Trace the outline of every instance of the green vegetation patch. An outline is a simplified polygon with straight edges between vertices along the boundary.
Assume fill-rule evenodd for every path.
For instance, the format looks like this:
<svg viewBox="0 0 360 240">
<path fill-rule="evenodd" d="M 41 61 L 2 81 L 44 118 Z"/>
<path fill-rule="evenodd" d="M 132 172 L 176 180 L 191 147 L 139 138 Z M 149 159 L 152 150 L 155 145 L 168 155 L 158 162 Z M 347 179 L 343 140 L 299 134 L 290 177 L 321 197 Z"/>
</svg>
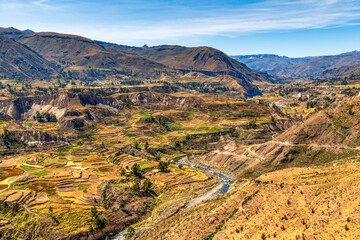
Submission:
<svg viewBox="0 0 360 240">
<path fill-rule="evenodd" d="M 34 168 L 22 165 L 19 167 L 23 169 L 23 170 L 30 171 L 36 169 Z"/>
<path fill-rule="evenodd" d="M 30 186 L 37 184 L 53 184 L 53 182 L 46 182 L 40 181 L 38 182 L 34 182 L 21 186 L 17 187 L 17 189 L 23 190 Z"/>
<path fill-rule="evenodd" d="M 73 150 L 81 148 L 83 146 L 71 146 L 69 147 L 60 148 L 59 151 L 60 152 L 65 153 L 69 153 Z"/>
<path fill-rule="evenodd" d="M 174 128 L 180 128 L 184 126 L 182 124 L 170 123 L 169 122 L 168 126 Z"/>
<path fill-rule="evenodd" d="M 47 170 L 44 170 L 44 171 L 33 173 L 32 175 L 39 177 L 42 177 L 47 175 L 51 172 Z"/>
<path fill-rule="evenodd" d="M 206 131 L 209 132 L 220 132 L 223 130 L 216 128 L 218 127 L 213 127 L 215 128 L 212 128 Z"/>
<path fill-rule="evenodd" d="M 65 158 L 64 158 L 57 157 L 52 159 L 50 158 L 46 158 L 44 161 L 44 163 L 52 163 L 61 162 L 65 162 L 69 161 Z M 82 146 L 77 146 L 77 148 L 81 147 Z"/>
<path fill-rule="evenodd" d="M 149 114 L 143 113 L 145 114 L 138 114 L 137 116 L 141 118 L 152 118 L 154 117 L 150 114 Z"/>
<path fill-rule="evenodd" d="M 142 170 L 154 167 L 150 165 L 145 163 L 141 163 L 143 164 L 140 164 L 140 169 Z"/>
<path fill-rule="evenodd" d="M 193 130 L 189 131 L 189 133 L 201 133 L 205 131 L 203 130 Z"/>
<path fill-rule="evenodd" d="M 79 185 L 78 190 L 83 190 L 83 191 L 87 190 L 90 186 L 80 186 Z"/>
<path fill-rule="evenodd" d="M 198 126 L 201 128 L 206 127 L 210 124 L 208 123 L 203 123 Z"/>
</svg>

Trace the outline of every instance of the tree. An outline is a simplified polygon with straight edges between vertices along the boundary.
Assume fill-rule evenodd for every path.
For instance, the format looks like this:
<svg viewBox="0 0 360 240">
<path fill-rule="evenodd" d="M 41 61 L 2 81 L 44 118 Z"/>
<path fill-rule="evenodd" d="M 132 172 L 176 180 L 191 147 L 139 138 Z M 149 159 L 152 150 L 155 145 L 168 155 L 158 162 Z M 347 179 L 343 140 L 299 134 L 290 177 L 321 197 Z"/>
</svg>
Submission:
<svg viewBox="0 0 360 240">
<path fill-rule="evenodd" d="M 274 123 L 275 121 L 275 120 L 274 116 L 271 116 L 271 123 Z"/>
<path fill-rule="evenodd" d="M 38 110 L 36 113 L 36 120 L 39 122 L 44 122 L 43 117 L 44 116 L 40 114 Z"/>
<path fill-rule="evenodd" d="M 104 228 L 107 223 L 107 220 L 106 219 L 99 216 L 97 211 L 96 207 L 92 207 L 94 208 L 91 208 L 91 214 L 93 218 L 93 220 L 95 223 L 96 227 L 100 229 Z"/>
<path fill-rule="evenodd" d="M 133 227 L 129 226 L 127 229 L 127 236 L 130 237 L 134 235 L 135 233 L 135 229 Z"/>
<path fill-rule="evenodd" d="M 138 177 L 140 178 L 142 177 L 140 165 L 136 163 L 131 167 L 131 169 L 133 174 Z"/>
<path fill-rule="evenodd" d="M 249 123 L 249 127 L 255 129 L 257 127 L 256 122 L 256 120 L 251 121 Z"/>
<path fill-rule="evenodd" d="M 145 147 L 144 145 L 145 150 L 148 150 L 149 146 L 149 143 L 147 142 L 145 142 Z"/>
<path fill-rule="evenodd" d="M 73 124 L 74 128 L 78 129 L 84 126 L 85 125 L 83 120 L 81 119 L 76 118 L 76 119 L 73 120 Z"/>
<path fill-rule="evenodd" d="M 175 144 L 174 148 L 178 151 L 182 151 L 181 150 L 182 147 L 180 142 L 176 141 Z"/>
<path fill-rule="evenodd" d="M 162 172 L 167 172 L 168 171 L 168 167 L 169 163 L 162 161 L 160 161 L 158 165 L 158 169 Z"/>
<path fill-rule="evenodd" d="M 138 193 L 140 192 L 140 180 L 141 179 L 137 178 L 136 179 L 131 189 L 132 189 L 133 192 Z"/>
<path fill-rule="evenodd" d="M 139 144 L 136 140 L 134 143 L 134 148 L 137 149 L 138 149 L 139 145 Z"/>
<path fill-rule="evenodd" d="M 152 186 L 152 182 L 148 179 L 146 179 L 143 184 L 143 190 L 145 193 L 149 192 Z"/>
</svg>

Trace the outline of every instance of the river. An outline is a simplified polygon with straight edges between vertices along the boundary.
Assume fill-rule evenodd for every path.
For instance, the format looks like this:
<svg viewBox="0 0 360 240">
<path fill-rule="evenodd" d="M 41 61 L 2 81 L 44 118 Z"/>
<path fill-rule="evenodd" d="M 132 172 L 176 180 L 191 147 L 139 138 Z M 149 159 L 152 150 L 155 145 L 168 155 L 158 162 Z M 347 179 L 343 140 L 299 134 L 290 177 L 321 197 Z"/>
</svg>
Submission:
<svg viewBox="0 0 360 240">
<path fill-rule="evenodd" d="M 183 158 L 177 161 L 176 164 L 181 165 L 188 166 L 194 168 L 214 174 L 218 179 L 219 180 L 219 184 L 213 188 L 201 195 L 189 201 L 186 206 L 179 210 L 181 211 L 200 203 L 202 201 L 211 199 L 221 194 L 226 193 L 229 189 L 233 181 L 232 177 L 222 173 L 219 170 L 208 167 L 202 166 L 192 163 L 186 161 L 187 157 L 183 157 Z M 128 231 L 124 230 L 117 235 L 111 238 L 111 239 L 116 240 L 123 240 L 126 238 L 127 232 Z M 148 229 L 152 226 L 148 226 L 137 230 L 136 231 L 135 233 L 139 233 Z"/>
</svg>

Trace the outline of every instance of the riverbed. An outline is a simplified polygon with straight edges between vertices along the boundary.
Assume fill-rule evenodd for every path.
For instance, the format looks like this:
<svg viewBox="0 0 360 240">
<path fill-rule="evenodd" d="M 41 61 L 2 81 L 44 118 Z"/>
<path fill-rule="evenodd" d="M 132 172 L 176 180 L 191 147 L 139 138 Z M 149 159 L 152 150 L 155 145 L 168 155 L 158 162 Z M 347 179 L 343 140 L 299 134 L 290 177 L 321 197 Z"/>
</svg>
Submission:
<svg viewBox="0 0 360 240">
<path fill-rule="evenodd" d="M 176 164 L 181 165 L 182 165 L 194 168 L 213 174 L 218 178 L 219 182 L 219 184 L 213 188 L 201 195 L 197 197 L 192 199 L 181 209 L 179 210 L 181 211 L 198 204 L 202 202 L 203 201 L 211 199 L 221 194 L 226 193 L 229 189 L 234 180 L 232 177 L 220 172 L 219 170 L 204 166 L 202 166 L 189 162 L 186 161 L 187 157 L 183 157 L 183 158 L 177 161 Z M 118 240 L 122 240 L 126 239 L 127 231 L 125 230 L 121 232 L 116 236 L 111 238 L 111 239 Z M 139 229 L 135 231 L 136 234 L 151 228 L 151 226 L 150 226 Z"/>
</svg>

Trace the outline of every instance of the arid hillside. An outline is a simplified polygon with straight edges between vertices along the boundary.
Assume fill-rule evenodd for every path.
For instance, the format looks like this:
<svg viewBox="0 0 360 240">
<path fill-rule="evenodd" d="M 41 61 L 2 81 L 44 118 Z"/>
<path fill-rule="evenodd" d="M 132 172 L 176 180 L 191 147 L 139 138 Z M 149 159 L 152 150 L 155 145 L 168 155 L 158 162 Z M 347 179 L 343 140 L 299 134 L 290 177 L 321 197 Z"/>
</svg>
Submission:
<svg viewBox="0 0 360 240">
<path fill-rule="evenodd" d="M 196 47 L 190 48 L 179 46 L 166 45 L 151 47 L 142 47 L 142 48 L 119 45 L 108 43 L 100 42 L 101 45 L 108 48 L 118 49 L 123 51 L 136 53 L 170 67 L 182 70 L 186 72 L 192 71 L 196 71 L 204 73 L 208 75 L 229 75 L 248 81 L 269 81 L 273 79 L 269 75 L 252 70 L 245 65 L 231 58 L 222 52 L 216 49 L 208 47 Z"/>
<path fill-rule="evenodd" d="M 359 239 L 359 220 L 357 216 L 359 200 L 356 196 L 359 192 L 359 169 L 358 156 L 352 160 L 346 159 L 343 163 L 338 162 L 315 168 L 291 168 L 266 174 L 252 181 L 242 181 L 235 183 L 229 193 L 223 195 L 190 208 L 164 221 L 159 222 L 153 227 L 139 234 L 138 239 L 209 239 L 288 239 Z"/>
<path fill-rule="evenodd" d="M 0 35 L 0 76 L 3 78 L 26 79 L 42 79 L 46 78 L 48 79 L 56 73 L 56 70 L 54 69 L 55 65 L 51 63 L 42 57 L 37 53 L 26 47 L 6 37 Z"/>
<path fill-rule="evenodd" d="M 337 68 L 331 69 L 325 71 L 320 75 L 326 78 L 334 78 L 349 75 L 350 78 L 352 77 L 350 75 L 355 75 L 360 73 L 360 64 L 354 64 L 356 65 L 345 66 Z"/>
<path fill-rule="evenodd" d="M 87 72 L 91 71 L 91 69 L 99 70 L 106 75 L 110 74 L 113 75 L 117 72 L 123 72 L 134 75 L 153 76 L 160 75 L 160 72 L 168 69 L 166 67 L 158 63 L 149 60 L 135 54 L 131 54 L 115 50 L 111 51 L 104 48 L 93 41 L 79 36 L 69 35 L 54 33 L 39 33 L 35 34 L 27 34 L 17 40 L 37 52 L 42 56 L 50 61 L 56 62 L 64 66 L 65 70 L 72 71 L 81 70 Z"/>
</svg>

